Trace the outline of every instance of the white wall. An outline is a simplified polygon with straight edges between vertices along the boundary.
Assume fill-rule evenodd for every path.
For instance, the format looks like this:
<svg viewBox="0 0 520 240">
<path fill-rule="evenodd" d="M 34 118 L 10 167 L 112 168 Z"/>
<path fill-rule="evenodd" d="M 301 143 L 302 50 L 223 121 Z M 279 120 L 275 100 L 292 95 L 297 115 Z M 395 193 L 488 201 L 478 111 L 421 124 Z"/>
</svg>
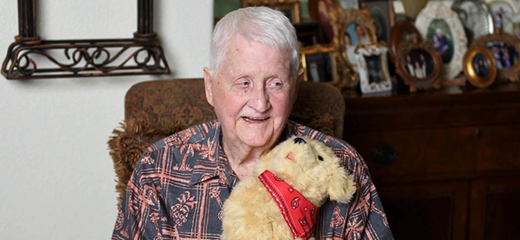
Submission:
<svg viewBox="0 0 520 240">
<path fill-rule="evenodd" d="M 146 76 L 32 80 L 28 81 L 13 81 L 0 78 L 0 239 L 109 239 L 116 219 L 115 175 L 106 142 L 112 131 L 124 117 L 123 106 L 124 94 L 135 83 L 156 78 L 189 77 L 202 77 L 202 68 L 209 65 L 209 48 L 212 26 L 213 0 L 156 0 L 156 31 L 160 36 L 173 74 L 169 76 Z M 36 0 L 39 17 L 38 34 L 45 39 L 98 38 L 130 38 L 137 29 L 137 0 L 131 0 L 68 0 Z M 8 46 L 18 33 L 17 0 L 2 0 L 0 11 L 0 56 L 3 62 Z"/>
</svg>

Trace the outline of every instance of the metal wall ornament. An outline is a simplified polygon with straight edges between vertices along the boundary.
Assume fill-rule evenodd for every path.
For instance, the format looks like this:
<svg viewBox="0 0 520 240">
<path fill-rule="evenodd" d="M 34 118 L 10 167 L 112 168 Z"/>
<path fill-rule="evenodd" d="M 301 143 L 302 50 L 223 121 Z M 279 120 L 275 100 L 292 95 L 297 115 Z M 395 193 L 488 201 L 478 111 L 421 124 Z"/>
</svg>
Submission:
<svg viewBox="0 0 520 240">
<path fill-rule="evenodd" d="M 465 55 L 463 61 L 463 69 L 466 77 L 469 82 L 474 86 L 480 88 L 486 88 L 490 86 L 495 81 L 497 74 L 497 70 L 494 57 L 487 48 L 477 45 L 472 45 L 468 50 Z"/>
<path fill-rule="evenodd" d="M 388 49 L 382 41 L 381 43 L 363 46 L 358 47 L 357 52 L 359 53 L 356 57 L 358 61 L 360 80 L 360 88 L 362 93 L 367 93 L 386 92 L 392 90 L 392 83 L 389 71 L 387 57 Z"/>
<path fill-rule="evenodd" d="M 349 42 L 353 37 L 353 35 L 350 39 L 346 40 L 346 33 L 348 29 L 354 27 L 361 36 L 357 36 L 357 42 L 363 45 L 368 45 L 377 43 L 377 39 L 375 33 L 375 22 L 367 9 L 359 9 L 361 10 L 350 8 L 352 9 L 340 9 L 338 16 L 332 15 L 332 23 L 335 35 L 333 40 L 333 44 L 338 52 L 338 73 L 339 77 L 344 84 L 344 87 L 353 88 L 359 84 L 359 76 L 355 71 L 356 66 L 355 65 L 356 60 L 350 60 L 355 53 L 355 48 L 360 44 L 352 44 Z"/>
<path fill-rule="evenodd" d="M 497 82 L 506 82 L 510 81 L 515 82 L 519 82 L 520 66 L 520 41 L 514 35 L 504 32 L 500 29 L 495 29 L 495 33 L 482 36 L 475 40 L 470 47 L 474 45 L 487 48 L 491 53 L 495 60 L 497 71 Z"/>
<path fill-rule="evenodd" d="M 18 80 L 69 77 L 86 77 L 155 74 L 169 74 L 170 70 L 161 45 L 156 33 L 154 33 L 154 25 L 153 0 L 138 0 L 138 28 L 131 39 L 98 39 L 76 40 L 43 40 L 37 35 L 36 26 L 36 0 L 18 0 L 18 13 L 19 35 L 15 37 L 15 41 L 8 47 L 6 57 L 2 65 L 1 73 L 8 79 Z"/>
<path fill-rule="evenodd" d="M 422 37 L 430 41 L 440 54 L 444 65 L 444 73 L 443 78 L 447 81 L 454 79 L 462 72 L 462 59 L 467 49 L 467 40 L 464 28 L 459 18 L 457 13 L 450 9 L 451 2 L 438 1 L 430 1 L 422 11 L 418 15 L 416 19 L 415 24 Z"/>
<path fill-rule="evenodd" d="M 301 22 L 301 17 L 300 8 L 301 0 L 240 0 L 240 7 L 259 6 L 265 6 L 277 10 L 281 11 L 293 24 L 297 24 Z"/>
<path fill-rule="evenodd" d="M 399 43 L 406 41 L 411 40 L 414 34 L 420 38 L 420 33 L 417 29 L 412 21 L 408 20 L 401 20 L 396 23 L 392 28 L 390 34 L 389 45 L 388 43 L 391 60 L 395 65 L 396 60 L 395 56 L 398 50 Z"/>
<path fill-rule="evenodd" d="M 419 36 L 414 34 L 411 40 L 400 43 L 396 56 L 397 61 L 395 64 L 397 73 L 404 82 L 409 87 L 411 93 L 421 90 L 439 89 L 442 76 L 443 66 L 440 54 L 430 42 L 426 40 L 420 40 Z"/>
<path fill-rule="evenodd" d="M 486 3 L 481 0 L 457 0 L 452 6 L 452 10 L 457 13 L 465 29 L 469 44 L 470 43 L 480 36 L 495 32 L 494 29 L 493 19 L 489 9 Z"/>
<path fill-rule="evenodd" d="M 300 48 L 300 65 L 305 71 L 303 80 L 305 81 L 324 82 L 340 88 L 343 84 L 338 77 L 336 61 L 337 57 L 337 53 L 333 45 L 331 44 L 324 45 L 320 44 L 309 46 Z"/>
</svg>

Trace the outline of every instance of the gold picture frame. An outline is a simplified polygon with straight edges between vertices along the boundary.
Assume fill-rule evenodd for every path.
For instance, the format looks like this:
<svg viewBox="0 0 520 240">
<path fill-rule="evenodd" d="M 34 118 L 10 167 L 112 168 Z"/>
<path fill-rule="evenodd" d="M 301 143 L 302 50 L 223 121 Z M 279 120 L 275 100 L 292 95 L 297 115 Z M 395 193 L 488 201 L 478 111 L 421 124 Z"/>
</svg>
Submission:
<svg viewBox="0 0 520 240">
<path fill-rule="evenodd" d="M 359 75 L 355 70 L 356 67 L 355 52 L 356 47 L 360 45 L 368 45 L 377 43 L 377 39 L 375 33 L 376 26 L 375 21 L 370 15 L 368 9 L 352 9 L 339 9 L 338 15 L 331 15 L 333 30 L 335 34 L 332 43 L 338 52 L 338 73 L 340 80 L 344 85 L 343 87 L 354 88 L 359 84 Z M 344 33 L 350 33 L 354 28 L 355 36 L 347 35 Z M 348 37 L 348 42 L 345 38 Z"/>
<path fill-rule="evenodd" d="M 427 40 L 420 40 L 418 35 L 414 34 L 413 39 L 400 43 L 396 55 L 396 61 L 395 65 L 397 70 L 397 73 L 401 78 L 409 87 L 411 92 L 415 92 L 418 90 L 429 90 L 433 88 L 438 89 L 442 86 L 440 85 L 443 69 L 443 65 L 441 57 L 439 53 L 431 43 Z"/>
<path fill-rule="evenodd" d="M 318 44 L 314 45 L 300 48 L 300 65 L 305 71 L 303 80 L 306 81 L 323 82 L 328 83 L 332 85 L 338 87 L 343 86 L 338 77 L 337 64 L 336 65 L 337 53 L 333 45 L 329 44 L 325 45 Z"/>
<path fill-rule="evenodd" d="M 497 28 L 493 34 L 489 34 L 481 36 L 473 41 L 472 46 L 474 45 L 484 47 L 490 50 L 495 59 L 497 71 L 497 82 L 508 82 L 506 81 L 519 82 L 520 66 L 520 40 L 513 35 L 503 31 L 501 29 Z M 503 51 L 503 48 L 507 48 L 508 55 L 514 55 L 507 61 L 511 61 L 514 63 L 516 58 L 516 64 L 503 64 L 501 59 L 505 58 L 499 55 L 495 54 L 495 49 L 500 47 L 501 49 L 499 50 Z M 506 65 L 510 65 L 509 67 Z"/>
<path fill-rule="evenodd" d="M 482 46 L 476 45 L 472 45 L 467 51 L 463 59 L 463 70 L 466 77 L 469 82 L 474 86 L 480 88 L 487 88 L 495 81 L 497 74 L 496 64 L 493 56 L 488 49 Z"/>
<path fill-rule="evenodd" d="M 301 17 L 300 8 L 301 0 L 240 0 L 240 7 L 259 6 L 264 6 L 269 7 L 273 9 L 281 11 L 293 24 L 297 24 L 301 22 Z"/>
<path fill-rule="evenodd" d="M 406 19 L 397 22 L 392 28 L 390 32 L 390 38 L 388 44 L 390 54 L 390 58 L 393 64 L 396 62 L 396 52 L 398 51 L 398 47 L 401 42 L 406 41 L 411 39 L 413 34 L 419 35 L 419 40 L 421 40 L 420 33 L 417 29 L 414 24 L 411 20 Z"/>
</svg>

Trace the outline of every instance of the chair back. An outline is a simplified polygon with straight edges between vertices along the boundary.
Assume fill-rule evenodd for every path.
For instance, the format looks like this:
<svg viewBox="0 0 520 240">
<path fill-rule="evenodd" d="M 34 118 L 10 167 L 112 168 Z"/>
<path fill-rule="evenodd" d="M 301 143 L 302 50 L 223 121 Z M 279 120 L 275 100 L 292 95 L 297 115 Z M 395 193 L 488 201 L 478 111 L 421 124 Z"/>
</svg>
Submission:
<svg viewBox="0 0 520 240">
<path fill-rule="evenodd" d="M 116 190 L 119 194 L 118 200 L 120 204 L 127 185 L 138 160 L 145 150 L 153 143 L 176 132 L 198 124 L 217 119 L 212 106 L 207 103 L 206 99 L 203 78 L 198 79 L 185 79 L 159 80 L 137 83 L 128 90 L 125 97 L 125 119 L 121 127 L 114 129 L 113 133 L 108 142 L 109 147 L 117 178 Z M 290 119 L 329 135 L 341 138 L 343 133 L 343 124 L 345 112 L 345 105 L 342 95 L 339 90 L 328 84 L 304 81 L 300 83 L 298 95 Z"/>
</svg>

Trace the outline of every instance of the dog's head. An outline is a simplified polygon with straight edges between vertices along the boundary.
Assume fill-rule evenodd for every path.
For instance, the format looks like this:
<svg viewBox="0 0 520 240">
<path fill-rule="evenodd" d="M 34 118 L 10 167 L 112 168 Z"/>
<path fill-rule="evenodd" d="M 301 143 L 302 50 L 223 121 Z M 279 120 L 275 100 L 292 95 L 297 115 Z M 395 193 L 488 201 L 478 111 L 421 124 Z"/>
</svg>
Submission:
<svg viewBox="0 0 520 240">
<path fill-rule="evenodd" d="M 329 147 L 319 141 L 313 140 L 307 137 L 291 137 L 277 146 L 264 156 L 262 162 L 257 170 L 260 171 L 267 169 L 282 179 L 303 195 L 310 201 L 317 206 L 321 206 L 328 197 L 333 200 L 343 203 L 348 203 L 356 190 L 353 178 L 340 164 L 340 160 Z"/>
</svg>

